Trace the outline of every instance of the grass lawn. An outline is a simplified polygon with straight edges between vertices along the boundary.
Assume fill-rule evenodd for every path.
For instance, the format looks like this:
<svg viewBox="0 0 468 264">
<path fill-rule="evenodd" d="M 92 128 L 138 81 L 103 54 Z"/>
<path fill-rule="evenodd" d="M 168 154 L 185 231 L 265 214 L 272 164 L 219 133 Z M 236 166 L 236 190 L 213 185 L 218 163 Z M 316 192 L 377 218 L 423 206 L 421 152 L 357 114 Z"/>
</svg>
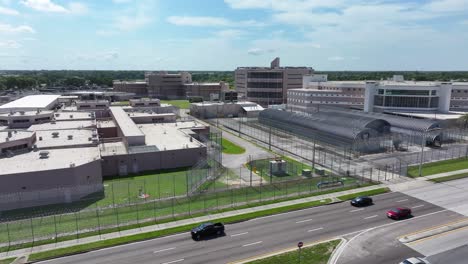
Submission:
<svg viewBox="0 0 468 264">
<path fill-rule="evenodd" d="M 10 258 L 6 259 L 0 260 L 0 264 L 9 264 L 15 260 L 17 258 Z"/>
<path fill-rule="evenodd" d="M 245 152 L 245 149 L 242 147 L 224 138 L 222 138 L 222 148 L 223 146 L 222 152 L 228 154 L 241 154 Z"/>
<path fill-rule="evenodd" d="M 440 161 L 423 164 L 422 169 L 422 176 L 426 176 L 441 173 L 459 170 L 468 169 L 468 159 L 464 158 L 455 159 Z M 415 165 L 408 168 L 408 176 L 413 177 L 419 177 L 419 166 Z"/>
<path fill-rule="evenodd" d="M 331 255 L 340 242 L 340 240 L 335 240 L 326 242 L 307 247 L 302 248 L 301 253 L 301 258 L 299 261 L 299 255 L 297 250 L 273 256 L 266 258 L 253 261 L 246 263 L 253 264 L 277 264 L 281 263 L 290 264 L 296 263 L 307 264 L 326 264 L 328 261 Z"/>
<path fill-rule="evenodd" d="M 190 107 L 190 102 L 187 100 L 161 100 L 161 103 L 168 104 L 170 104 L 177 107 L 181 109 L 189 109 Z"/>
<path fill-rule="evenodd" d="M 390 192 L 390 189 L 388 188 L 378 188 L 380 189 L 376 189 L 362 192 L 351 194 L 341 196 L 337 197 L 339 199 L 343 201 L 353 199 L 359 196 L 371 196 L 385 193 Z"/>
<path fill-rule="evenodd" d="M 463 174 L 458 174 L 449 176 L 441 177 L 431 179 L 429 180 L 436 183 L 440 183 L 455 180 L 459 179 L 466 178 L 468 177 L 468 173 L 461 173 Z"/>
</svg>

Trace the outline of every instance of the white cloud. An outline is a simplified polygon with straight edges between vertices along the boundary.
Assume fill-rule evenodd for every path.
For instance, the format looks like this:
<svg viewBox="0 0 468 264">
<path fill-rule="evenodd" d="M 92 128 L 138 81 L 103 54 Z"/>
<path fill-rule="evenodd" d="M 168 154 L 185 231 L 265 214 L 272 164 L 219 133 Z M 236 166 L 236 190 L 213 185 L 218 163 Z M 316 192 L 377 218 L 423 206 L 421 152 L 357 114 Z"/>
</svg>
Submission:
<svg viewBox="0 0 468 264">
<path fill-rule="evenodd" d="M 88 12 L 88 8 L 84 3 L 78 2 L 70 2 L 67 7 L 55 3 L 51 0 L 24 0 L 20 2 L 28 7 L 38 11 L 46 12 L 59 13 L 60 13 L 83 14 Z"/>
<path fill-rule="evenodd" d="M 468 10 L 468 0 L 438 0 L 436 1 L 432 1 L 423 6 L 423 9 L 434 12 L 463 12 L 464 10 Z"/>
<path fill-rule="evenodd" d="M 227 26 L 232 23 L 228 20 L 224 18 L 219 17 L 197 16 L 171 16 L 167 18 L 168 22 L 175 25 L 182 26 Z"/>
<path fill-rule="evenodd" d="M 19 12 L 13 9 L 5 7 L 0 6 L 0 14 L 5 15 L 19 15 Z"/>
<path fill-rule="evenodd" d="M 6 41 L 0 41 L 0 48 L 20 48 L 21 46 L 21 44 L 14 40 L 8 40 Z"/>
<path fill-rule="evenodd" d="M 331 56 L 333 57 L 329 57 L 328 60 L 333 61 L 342 61 L 346 58 L 339 56 Z"/>
<path fill-rule="evenodd" d="M 150 17 L 145 14 L 142 13 L 142 14 L 134 16 L 127 16 L 117 17 L 115 20 L 115 27 L 120 30 L 123 31 L 129 31 L 137 29 L 142 27 L 150 23 L 152 20 Z"/>
<path fill-rule="evenodd" d="M 25 25 L 17 26 L 13 26 L 10 24 L 4 24 L 0 23 L 0 32 L 9 33 L 35 33 L 34 29 L 32 27 Z"/>
<path fill-rule="evenodd" d="M 264 54 L 268 53 L 272 53 L 276 51 L 273 49 L 266 49 L 256 48 L 252 48 L 247 51 L 247 53 L 250 55 L 255 55 L 255 56 Z"/>
<path fill-rule="evenodd" d="M 238 38 L 246 34 L 246 32 L 242 30 L 232 29 L 228 29 L 226 30 L 222 30 L 216 33 L 216 37 L 217 36 L 221 38 Z"/>
</svg>

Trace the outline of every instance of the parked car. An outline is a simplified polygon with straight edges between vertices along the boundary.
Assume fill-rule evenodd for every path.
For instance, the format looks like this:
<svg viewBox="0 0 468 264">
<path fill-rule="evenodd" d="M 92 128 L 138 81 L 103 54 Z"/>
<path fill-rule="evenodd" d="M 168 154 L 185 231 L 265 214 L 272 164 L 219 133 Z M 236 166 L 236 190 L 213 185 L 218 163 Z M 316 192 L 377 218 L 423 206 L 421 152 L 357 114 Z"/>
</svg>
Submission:
<svg viewBox="0 0 468 264">
<path fill-rule="evenodd" d="M 353 206 L 358 206 L 356 207 L 372 205 L 373 203 L 373 202 L 372 198 L 365 196 L 360 196 L 351 200 L 350 203 Z"/>
<path fill-rule="evenodd" d="M 387 217 L 393 219 L 397 220 L 411 216 L 411 212 L 412 213 L 410 208 L 403 207 L 399 207 L 397 208 L 391 209 L 387 211 Z"/>
<path fill-rule="evenodd" d="M 413 258 L 409 258 L 399 263 L 402 264 L 430 264 L 429 262 L 418 257 L 411 257 Z"/>
<path fill-rule="evenodd" d="M 194 227 L 191 231 L 191 235 L 194 240 L 199 240 L 204 237 L 218 235 L 218 236 L 224 234 L 225 229 L 223 224 L 221 223 L 213 223 L 207 222 L 209 223 L 204 223 L 195 228 Z"/>
</svg>

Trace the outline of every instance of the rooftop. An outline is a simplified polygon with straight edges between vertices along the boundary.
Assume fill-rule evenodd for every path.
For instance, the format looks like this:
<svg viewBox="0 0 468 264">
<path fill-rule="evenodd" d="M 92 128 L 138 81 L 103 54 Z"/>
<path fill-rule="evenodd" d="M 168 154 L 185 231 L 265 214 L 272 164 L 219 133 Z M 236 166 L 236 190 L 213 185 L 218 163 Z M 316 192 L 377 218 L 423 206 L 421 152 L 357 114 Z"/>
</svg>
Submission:
<svg viewBox="0 0 468 264">
<path fill-rule="evenodd" d="M 49 115 L 53 113 L 53 111 L 16 111 L 12 111 L 14 112 L 10 112 L 0 113 L 0 116 L 28 116 L 45 115 Z"/>
<path fill-rule="evenodd" d="M 204 145 L 195 139 L 190 142 L 190 136 L 183 130 L 192 128 L 197 127 L 205 127 L 198 123 L 192 121 L 190 122 L 162 123 L 154 124 L 142 124 L 138 125 L 141 130 L 146 136 L 146 146 L 155 145 L 159 150 L 171 150 L 187 148 L 198 148 Z"/>
<path fill-rule="evenodd" d="M 144 134 L 138 127 L 125 111 L 124 111 L 122 107 L 111 107 L 109 108 L 117 124 L 125 137 L 142 136 L 144 136 Z"/>
<path fill-rule="evenodd" d="M 61 95 L 29 95 L 31 96 L 26 96 L 19 99 L 0 106 L 0 111 L 3 109 L 8 109 L 6 110 L 18 108 L 19 109 L 46 109 L 57 100 L 60 96 Z"/>
<path fill-rule="evenodd" d="M 97 143 L 93 143 L 92 139 L 98 139 L 96 130 L 86 129 L 81 129 L 77 130 L 73 129 L 63 130 L 36 131 L 36 144 L 39 149 L 50 148 L 66 147 L 89 146 L 95 145 Z"/>
<path fill-rule="evenodd" d="M 30 138 L 30 137 L 34 135 L 34 132 L 32 131 L 14 130 L 15 131 L 12 130 L 8 131 L 0 131 L 0 143 L 3 143 L 7 142 L 7 137 L 8 139 L 8 141 L 12 141 Z M 9 135 L 9 131 L 10 133 L 10 138 Z"/>
<path fill-rule="evenodd" d="M 57 149 L 48 150 L 49 153 L 48 158 L 40 158 L 40 151 L 32 151 L 27 153 L 16 155 L 10 158 L 4 158 L 0 159 L 0 166 L 2 169 L 0 175 L 21 173 L 52 170 L 57 169 L 69 168 L 73 166 L 78 166 L 100 159 L 98 147 L 89 147 L 85 148 Z"/>
<path fill-rule="evenodd" d="M 128 154 L 128 153 L 124 143 L 122 142 L 110 142 L 108 143 L 104 143 L 100 144 L 100 148 L 101 156 L 123 155 Z"/>
<path fill-rule="evenodd" d="M 60 121 L 45 123 L 39 124 L 35 124 L 31 125 L 28 129 L 30 131 L 53 130 L 71 129 L 90 128 L 95 127 L 97 123 L 93 120 L 77 120 L 75 121 Z"/>
<path fill-rule="evenodd" d="M 109 128 L 116 127 L 116 123 L 112 120 L 97 120 L 97 127 L 100 128 Z"/>
<path fill-rule="evenodd" d="M 58 112 L 54 114 L 54 117 L 56 121 L 61 121 L 80 120 L 93 120 L 94 118 L 91 112 Z"/>
</svg>

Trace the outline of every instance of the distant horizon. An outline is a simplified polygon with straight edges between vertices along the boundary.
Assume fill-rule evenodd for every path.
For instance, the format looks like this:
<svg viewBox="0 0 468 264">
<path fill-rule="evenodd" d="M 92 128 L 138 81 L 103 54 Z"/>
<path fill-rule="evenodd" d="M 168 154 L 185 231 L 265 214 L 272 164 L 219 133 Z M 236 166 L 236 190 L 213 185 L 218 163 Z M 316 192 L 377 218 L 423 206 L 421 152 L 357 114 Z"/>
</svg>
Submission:
<svg viewBox="0 0 468 264">
<path fill-rule="evenodd" d="M 0 0 L 0 70 L 9 69 L 34 70 L 124 70 L 159 69 L 175 71 L 170 69 L 191 69 L 195 71 L 231 71 L 240 66 L 268 66 L 273 57 L 281 57 L 281 64 L 289 66 L 306 66 L 323 71 L 468 71 L 468 0 L 337 0 L 329 1 L 307 0 L 265 0 L 261 1 L 243 0 L 173 0 L 169 1 L 155 0 L 24 0 L 18 1 Z"/>
</svg>

